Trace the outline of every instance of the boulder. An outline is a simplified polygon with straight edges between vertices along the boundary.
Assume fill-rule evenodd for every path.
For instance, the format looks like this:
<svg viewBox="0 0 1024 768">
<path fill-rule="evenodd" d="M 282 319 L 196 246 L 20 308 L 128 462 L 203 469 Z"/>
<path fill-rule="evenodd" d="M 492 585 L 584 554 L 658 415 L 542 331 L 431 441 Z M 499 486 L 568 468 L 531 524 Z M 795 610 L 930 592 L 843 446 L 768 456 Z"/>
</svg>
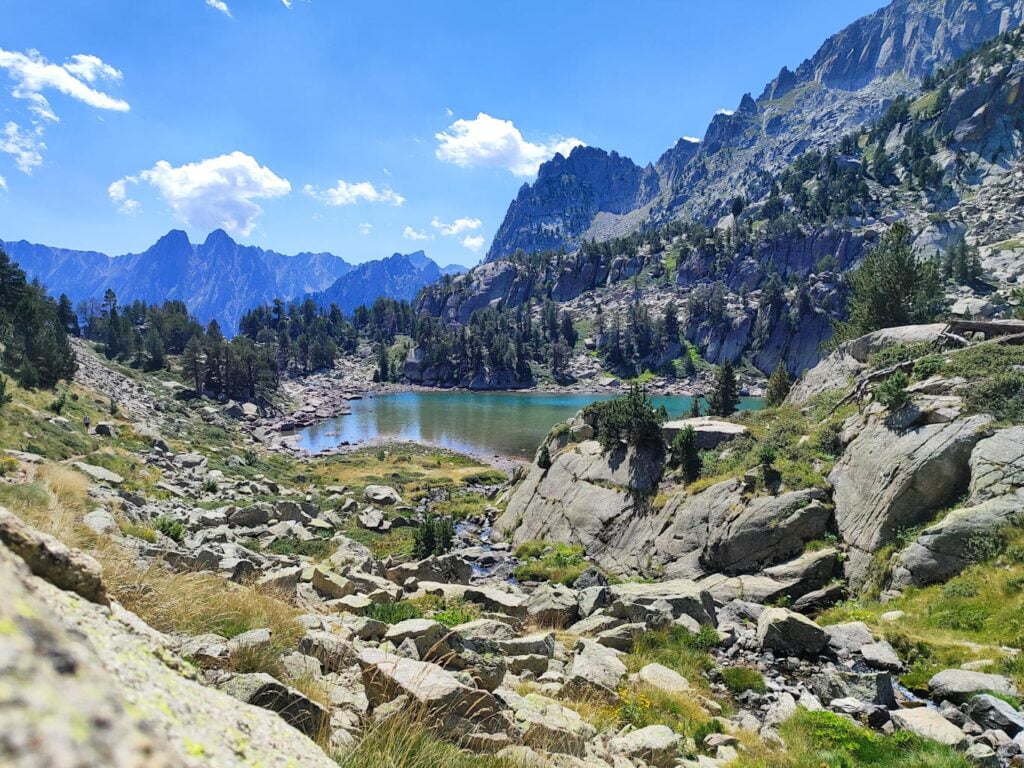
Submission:
<svg viewBox="0 0 1024 768">
<path fill-rule="evenodd" d="M 579 613 L 576 592 L 571 589 L 560 584 L 545 583 L 536 588 L 530 595 L 526 604 L 527 616 L 538 626 L 558 628 L 563 628 L 576 621 Z"/>
<path fill-rule="evenodd" d="M 757 628 L 757 640 L 760 648 L 774 651 L 779 654 L 787 656 L 816 656 L 828 645 L 828 635 L 814 622 L 802 615 L 786 609 L 777 607 L 766 609 L 759 618 Z"/>
<path fill-rule="evenodd" d="M 947 669 L 936 674 L 928 681 L 929 693 L 935 701 L 948 700 L 958 704 L 965 702 L 977 693 L 993 692 L 1013 696 L 1019 695 L 1017 689 L 1011 680 L 999 675 L 959 669 Z"/>
<path fill-rule="evenodd" d="M 356 591 L 356 586 L 354 582 L 322 567 L 316 567 L 313 571 L 311 583 L 314 588 L 325 597 L 329 599 L 336 599 L 354 595 Z"/>
<path fill-rule="evenodd" d="M 364 490 L 364 498 L 371 503 L 386 506 L 401 504 L 403 503 L 402 499 L 398 492 L 392 487 L 383 485 L 367 485 Z"/>
<path fill-rule="evenodd" d="M 587 744 L 596 736 L 596 730 L 573 710 L 536 693 L 520 696 L 511 692 L 503 692 L 501 698 L 512 711 L 514 721 L 523 734 L 522 743 L 532 748 L 546 752 L 569 754 L 579 757 L 585 756 Z"/>
<path fill-rule="evenodd" d="M 835 518 L 840 534 L 850 547 L 846 569 L 852 583 L 857 587 L 864 581 L 873 551 L 892 539 L 899 530 L 924 522 L 935 511 L 949 504 L 966 489 L 969 479 L 969 458 L 974 447 L 983 436 L 983 429 L 990 419 L 984 416 L 975 416 L 950 423 L 921 425 L 895 433 L 883 422 L 869 423 L 847 448 L 828 477 L 834 488 Z"/>
<path fill-rule="evenodd" d="M 608 743 L 611 753 L 623 755 L 633 760 L 638 760 L 657 768 L 668 768 L 675 765 L 682 740 L 682 738 L 666 725 L 651 725 L 614 738 Z"/>
<path fill-rule="evenodd" d="M 835 652 L 858 653 L 865 646 L 875 642 L 872 634 L 866 623 L 855 621 L 825 626 L 824 631 L 828 637 L 828 644 Z"/>
<path fill-rule="evenodd" d="M 891 708 L 897 706 L 892 676 L 886 672 L 861 672 L 827 667 L 810 678 L 810 686 L 815 695 L 822 701 L 827 703 L 837 699 L 855 699 L 863 704 Z"/>
<path fill-rule="evenodd" d="M 61 589 L 75 593 L 89 601 L 103 605 L 109 605 L 110 601 L 103 582 L 101 566 L 94 558 L 77 549 L 71 548 L 54 537 L 33 528 L 5 508 L 0 507 L 0 542 L 24 561 L 34 574 Z"/>
<path fill-rule="evenodd" d="M 970 499 L 975 502 L 1007 495 L 1024 487 L 1024 426 L 1017 426 L 997 431 L 992 436 L 978 442 L 971 454 L 970 461 Z"/>
<path fill-rule="evenodd" d="M 966 714 L 983 728 L 990 730 L 1001 730 L 1012 738 L 1024 730 L 1024 716 L 1011 705 L 1005 701 L 989 694 L 980 694 L 972 697 L 967 706 Z"/>
<path fill-rule="evenodd" d="M 863 646 L 860 651 L 866 664 L 875 669 L 893 672 L 899 672 L 903 666 L 896 652 L 888 642 L 881 641 Z"/>
<path fill-rule="evenodd" d="M 688 427 L 694 430 L 696 439 L 696 445 L 699 450 L 714 450 L 724 443 L 749 434 L 749 429 L 745 426 L 708 417 L 696 417 L 666 422 L 662 428 L 663 434 L 667 443 L 671 444 L 676 435 Z"/>
<path fill-rule="evenodd" d="M 580 640 L 572 660 L 567 686 L 572 690 L 585 693 L 592 692 L 599 695 L 614 696 L 621 680 L 628 670 L 615 651 L 588 640 Z"/>
<path fill-rule="evenodd" d="M 330 715 L 321 705 L 308 698 L 300 692 L 287 686 L 266 673 L 250 673 L 236 675 L 220 686 L 224 692 L 245 703 L 275 712 L 287 723 L 306 735 L 312 737 L 318 736 L 329 722 Z"/>
<path fill-rule="evenodd" d="M 891 717 L 893 723 L 898 729 L 910 732 L 920 737 L 953 747 L 961 746 L 966 740 L 966 736 L 958 727 L 947 720 L 937 711 L 924 707 L 906 709 L 899 709 L 892 712 Z"/>
<path fill-rule="evenodd" d="M 500 702 L 490 693 L 464 685 L 454 675 L 435 664 L 401 658 L 373 649 L 364 649 L 358 656 L 369 706 L 377 707 L 400 696 L 407 696 L 420 712 L 441 721 L 447 721 L 451 718 L 462 719 L 475 724 L 485 724 L 495 719 L 502 709 Z"/>
<path fill-rule="evenodd" d="M 631 603 L 642 606 L 649 606 L 657 602 L 664 602 L 670 609 L 674 619 L 684 615 L 689 616 L 702 625 L 715 626 L 717 622 L 714 600 L 711 594 L 692 580 L 684 579 L 672 579 L 664 581 L 651 583 L 629 582 L 610 586 L 606 589 L 612 602 Z"/>
<path fill-rule="evenodd" d="M 388 629 L 384 636 L 384 640 L 393 643 L 396 647 L 402 644 L 405 640 L 410 639 L 415 645 L 420 658 L 425 658 L 428 654 L 437 657 L 442 656 L 446 651 L 444 639 L 449 635 L 450 630 L 438 622 L 427 619 L 408 619 L 395 624 Z"/>
<path fill-rule="evenodd" d="M 80 461 L 74 461 L 71 465 L 94 481 L 111 485 L 120 485 L 125 482 L 125 478 L 118 474 L 105 468 Z"/>
<path fill-rule="evenodd" d="M 664 693 L 675 695 L 687 692 L 691 689 L 688 681 L 676 671 L 657 663 L 652 663 L 644 666 L 637 672 L 636 677 L 637 682 L 651 687 Z"/>
</svg>

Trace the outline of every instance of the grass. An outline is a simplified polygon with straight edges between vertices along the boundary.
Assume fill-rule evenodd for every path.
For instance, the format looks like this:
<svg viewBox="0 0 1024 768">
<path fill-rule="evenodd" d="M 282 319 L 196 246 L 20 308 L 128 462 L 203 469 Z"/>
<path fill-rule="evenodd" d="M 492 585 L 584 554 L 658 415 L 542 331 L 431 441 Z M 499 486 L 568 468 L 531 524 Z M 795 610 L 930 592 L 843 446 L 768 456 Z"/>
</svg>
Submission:
<svg viewBox="0 0 1024 768">
<path fill-rule="evenodd" d="M 704 674 L 714 666 L 708 650 L 718 644 L 719 639 L 716 631 L 710 627 L 702 627 L 700 634 L 694 634 L 681 627 L 674 626 L 664 630 L 646 632 L 639 637 L 632 652 L 622 658 L 631 673 L 636 672 L 643 667 L 651 663 L 658 663 L 674 670 L 687 679 L 693 688 L 706 693 L 709 687 Z"/>
<path fill-rule="evenodd" d="M 392 603 L 374 604 L 363 611 L 363 615 L 390 624 L 395 624 L 408 619 L 430 618 L 448 627 L 456 626 L 480 618 L 481 612 L 479 607 L 459 598 L 449 599 L 433 596 L 427 596 L 411 600 L 402 600 Z"/>
<path fill-rule="evenodd" d="M 472 753 L 439 739 L 423 721 L 412 716 L 395 716 L 370 729 L 355 748 L 336 757 L 339 768 L 437 768 L 441 766 L 448 768 L 526 768 L 522 762 L 487 754 Z"/>
<path fill-rule="evenodd" d="M 517 581 L 543 581 L 560 583 L 569 586 L 591 565 L 585 560 L 582 547 L 567 544 L 560 542 L 530 541 L 519 546 L 515 553 L 521 562 L 514 571 Z"/>
<path fill-rule="evenodd" d="M 771 746 L 759 741 L 749 744 L 736 761 L 730 764 L 731 768 L 860 768 L 970 768 L 967 759 L 952 749 L 905 732 L 888 735 L 874 732 L 860 727 L 839 715 L 826 711 L 809 712 L 802 709 L 780 726 L 780 732 L 785 742 L 785 746 Z"/>
<path fill-rule="evenodd" d="M 211 633 L 232 637 L 249 630 L 266 627 L 272 631 L 272 642 L 259 651 L 232 660 L 232 664 L 250 671 L 278 671 L 275 660 L 283 651 L 293 649 L 305 630 L 297 620 L 300 611 L 272 592 L 233 583 L 213 573 L 179 573 L 168 570 L 160 562 L 141 569 L 130 552 L 109 537 L 96 534 L 80 522 L 87 509 L 88 478 L 62 465 L 46 464 L 39 468 L 32 482 L 20 486 L 0 485 L 0 503 L 35 527 L 57 537 L 68 545 L 89 551 L 102 564 L 104 581 L 111 596 L 158 631 L 194 634 Z M 128 529 L 144 535 L 145 528 L 128 525 Z"/>
<path fill-rule="evenodd" d="M 986 658 L 998 660 L 998 670 L 1014 678 L 1018 685 L 1024 685 L 1024 662 L 1014 660 L 1000 649 L 1004 646 L 1024 648 L 1024 531 L 1014 530 L 1002 534 L 991 542 L 973 544 L 982 552 L 999 552 L 971 566 L 944 584 L 907 589 L 902 596 L 884 603 L 869 598 L 843 603 L 825 612 L 819 619 L 825 624 L 861 620 L 886 637 L 910 667 L 901 680 L 912 690 L 925 690 L 928 679 L 937 672 L 973 660 Z M 896 623 L 881 622 L 881 613 L 901 609 L 906 615 Z"/>
<path fill-rule="evenodd" d="M 264 551 L 281 555 L 291 555 L 306 556 L 318 561 L 330 557 L 337 549 L 337 543 L 331 541 L 329 535 L 315 537 L 309 540 L 302 541 L 295 537 L 287 537 L 278 539 L 266 546 Z"/>
<path fill-rule="evenodd" d="M 761 694 L 765 693 L 767 689 L 763 675 L 757 670 L 751 667 L 742 666 L 723 667 L 722 672 L 723 681 L 728 689 L 735 694 L 750 691 Z"/>
</svg>

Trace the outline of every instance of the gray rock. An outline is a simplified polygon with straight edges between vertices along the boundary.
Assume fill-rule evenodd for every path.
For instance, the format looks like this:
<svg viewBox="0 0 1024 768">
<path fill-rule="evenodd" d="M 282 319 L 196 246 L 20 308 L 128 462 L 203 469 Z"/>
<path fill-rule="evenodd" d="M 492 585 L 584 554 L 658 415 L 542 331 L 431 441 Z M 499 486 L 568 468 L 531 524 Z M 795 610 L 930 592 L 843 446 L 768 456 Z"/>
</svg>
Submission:
<svg viewBox="0 0 1024 768">
<path fill-rule="evenodd" d="M 682 738 L 666 725 L 651 725 L 614 738 L 609 743 L 609 749 L 614 753 L 627 756 L 631 759 L 640 760 L 656 768 L 667 768 L 675 764 Z"/>
<path fill-rule="evenodd" d="M 439 657 L 444 655 L 448 650 L 446 640 L 451 631 L 446 627 L 438 622 L 427 619 L 410 619 L 400 622 L 390 627 L 384 636 L 384 640 L 392 643 L 397 646 L 407 639 L 413 640 L 420 658 L 426 658 L 430 656 Z"/>
<path fill-rule="evenodd" d="M 102 577 L 102 568 L 95 559 L 79 550 L 71 548 L 49 534 L 38 531 L 4 508 L 0 506 L 0 542 L 24 561 L 34 574 L 61 589 L 73 592 L 92 602 L 107 606 L 110 602 Z"/>
<path fill-rule="evenodd" d="M 580 757 L 586 755 L 586 746 L 596 737 L 596 730 L 573 710 L 534 692 L 523 697 L 510 692 L 504 692 L 501 699 L 512 711 L 515 724 L 523 733 L 523 745 L 546 752 L 568 754 Z"/>
<path fill-rule="evenodd" d="M 963 732 L 937 712 L 926 707 L 895 710 L 890 717 L 898 729 L 908 731 L 923 738 L 938 742 L 947 746 L 955 747 L 964 743 L 966 738 Z"/>
<path fill-rule="evenodd" d="M 896 652 L 887 641 L 880 642 L 864 645 L 860 650 L 865 662 L 874 669 L 896 672 L 902 670 L 903 666 Z"/>
<path fill-rule="evenodd" d="M 980 694 L 972 697 L 967 706 L 967 715 L 982 727 L 987 729 L 1004 731 L 1011 738 L 1024 731 L 1024 716 L 1008 703 L 990 694 Z"/>
<path fill-rule="evenodd" d="M 990 691 L 1013 696 L 1019 695 L 1017 689 L 1011 680 L 1000 675 L 957 669 L 947 669 L 936 674 L 929 680 L 928 687 L 932 698 L 937 701 L 947 700 L 957 703 L 962 703 L 970 699 L 973 695 Z"/>
<path fill-rule="evenodd" d="M 864 646 L 875 642 L 871 631 L 864 622 L 856 621 L 826 626 L 823 628 L 828 637 L 828 644 L 833 650 L 854 653 L 859 652 Z"/>
<path fill-rule="evenodd" d="M 569 588 L 559 584 L 545 583 L 536 588 L 529 597 L 526 604 L 527 615 L 538 626 L 558 628 L 563 628 L 576 621 L 579 614 L 576 592 Z"/>
<path fill-rule="evenodd" d="M 622 678 L 626 675 L 627 669 L 615 651 L 588 640 L 581 640 L 572 661 L 567 686 L 573 690 L 581 692 L 591 692 L 601 695 L 614 695 Z"/>
<path fill-rule="evenodd" d="M 114 472 L 103 467 L 98 466 L 79 461 L 74 461 L 72 466 L 95 481 L 116 486 L 125 483 L 125 478 Z"/>
<path fill-rule="evenodd" d="M 783 655 L 814 656 L 821 652 L 828 643 L 828 635 L 816 624 L 808 618 L 784 608 L 767 608 L 759 617 L 757 629 L 757 640 L 760 648 L 774 651 Z"/>
<path fill-rule="evenodd" d="M 364 497 L 372 503 L 386 506 L 402 504 L 402 499 L 398 492 L 393 488 L 389 486 L 379 485 L 368 485 L 364 490 Z"/>
<path fill-rule="evenodd" d="M 982 429 L 989 421 L 988 417 L 978 416 L 943 424 L 929 424 L 894 433 L 883 423 L 868 424 L 848 447 L 828 478 L 834 487 L 835 517 L 840 533 L 850 547 L 847 572 L 854 584 L 859 585 L 866 575 L 872 552 L 893 538 L 897 531 L 925 521 L 932 512 L 950 503 L 967 485 L 969 478 L 968 460 L 974 447 L 983 436 Z"/>
<path fill-rule="evenodd" d="M 246 703 L 278 713 L 285 722 L 310 737 L 316 737 L 327 725 L 331 716 L 324 708 L 298 691 L 283 684 L 266 673 L 237 674 L 220 687 L 224 692 Z"/>
<path fill-rule="evenodd" d="M 829 702 L 835 699 L 853 698 L 867 704 L 892 708 L 896 706 L 895 693 L 891 674 L 884 672 L 875 672 L 863 673 L 832 668 L 825 668 L 810 678 L 810 686 L 815 695 L 823 702 Z"/>
</svg>

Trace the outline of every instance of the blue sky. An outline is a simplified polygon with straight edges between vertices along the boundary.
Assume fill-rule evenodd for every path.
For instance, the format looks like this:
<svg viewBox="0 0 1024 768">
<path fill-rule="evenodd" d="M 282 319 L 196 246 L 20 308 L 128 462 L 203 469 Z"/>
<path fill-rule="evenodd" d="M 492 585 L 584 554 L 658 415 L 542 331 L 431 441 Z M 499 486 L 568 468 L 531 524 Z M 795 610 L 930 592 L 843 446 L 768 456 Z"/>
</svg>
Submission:
<svg viewBox="0 0 1024 768">
<path fill-rule="evenodd" d="M 0 237 L 117 254 L 142 250 L 170 228 L 183 228 L 197 241 L 220 224 L 241 241 L 284 252 L 330 251 L 354 262 L 422 248 L 439 263 L 473 264 L 481 258 L 519 185 L 532 180 L 538 162 L 575 141 L 616 150 L 641 164 L 653 161 L 682 135 L 701 137 L 716 109 L 735 107 L 746 90 L 756 95 L 784 64 L 795 67 L 830 34 L 883 4 L 882 0 L 761 0 L 590 2 L 355 2 L 351 0 L 0 0 Z"/>
</svg>

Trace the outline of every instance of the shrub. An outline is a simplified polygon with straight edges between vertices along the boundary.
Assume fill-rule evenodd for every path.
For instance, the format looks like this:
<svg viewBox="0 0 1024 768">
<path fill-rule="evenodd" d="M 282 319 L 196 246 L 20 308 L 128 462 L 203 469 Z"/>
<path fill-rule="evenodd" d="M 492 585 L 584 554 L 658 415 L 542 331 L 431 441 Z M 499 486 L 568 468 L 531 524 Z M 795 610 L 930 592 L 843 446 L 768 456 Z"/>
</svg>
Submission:
<svg viewBox="0 0 1024 768">
<path fill-rule="evenodd" d="M 15 459 L 9 456 L 0 456 L 0 477 L 3 477 L 18 470 L 19 464 Z"/>
<path fill-rule="evenodd" d="M 428 516 L 414 532 L 414 556 L 421 559 L 434 555 L 441 555 L 450 551 L 454 539 L 455 529 L 452 519 L 446 516 L 442 517 Z"/>
<path fill-rule="evenodd" d="M 394 624 L 405 620 L 421 618 L 424 616 L 424 610 L 414 602 L 405 600 L 392 603 L 379 603 L 371 605 L 362 612 L 364 616 L 389 624 Z"/>
<path fill-rule="evenodd" d="M 0 412 L 12 401 L 12 397 L 7 390 L 7 379 L 2 375 L 0 375 Z"/>
<path fill-rule="evenodd" d="M 753 691 L 757 693 L 763 693 L 767 690 L 763 675 L 755 669 L 744 666 L 724 667 L 722 674 L 723 681 L 728 689 L 734 693 L 741 693 L 747 691 Z"/>
<path fill-rule="evenodd" d="M 584 557 L 582 548 L 559 542 L 526 542 L 517 549 L 515 554 L 521 562 L 514 572 L 516 579 L 522 581 L 548 581 L 570 585 L 587 569 L 588 564 Z"/>
<path fill-rule="evenodd" d="M 322 560 L 330 556 L 336 550 L 337 545 L 331 541 L 329 537 L 317 537 L 304 541 L 292 536 L 278 539 L 268 545 L 265 549 L 271 553 L 281 555 L 294 555 L 310 557 L 315 560 Z"/>
<path fill-rule="evenodd" d="M 661 428 L 668 415 L 664 407 L 655 408 L 642 385 L 632 385 L 630 391 L 627 395 L 607 401 L 591 403 L 584 410 L 584 414 L 587 419 L 594 422 L 599 441 L 606 452 L 615 448 L 623 441 L 630 445 L 660 448 L 664 446 Z"/>
<path fill-rule="evenodd" d="M 217 492 L 219 488 L 217 481 L 214 478 L 208 477 L 204 479 L 202 486 L 204 492 L 211 494 L 213 494 Z"/>
<path fill-rule="evenodd" d="M 909 380 L 906 374 L 898 370 L 885 379 L 875 390 L 875 399 L 891 411 L 897 411 L 909 402 L 909 396 L 906 390 Z"/>
<path fill-rule="evenodd" d="M 975 413 L 989 413 L 1001 421 L 1024 422 L 1024 373 L 1017 371 L 1002 373 L 973 385 L 968 391 L 965 399 L 968 410 Z"/>
<path fill-rule="evenodd" d="M 548 446 L 546 443 L 542 445 L 538 454 L 537 465 L 541 468 L 546 470 L 551 467 L 552 462 Z"/>
<path fill-rule="evenodd" d="M 479 619 L 482 611 L 476 604 L 461 600 L 453 600 L 449 602 L 446 601 L 443 608 L 432 613 L 431 618 L 447 627 L 452 627 Z"/>
<path fill-rule="evenodd" d="M 179 544 L 184 538 L 185 529 L 182 523 L 165 516 L 157 517 L 153 522 L 153 528 Z"/>
</svg>

